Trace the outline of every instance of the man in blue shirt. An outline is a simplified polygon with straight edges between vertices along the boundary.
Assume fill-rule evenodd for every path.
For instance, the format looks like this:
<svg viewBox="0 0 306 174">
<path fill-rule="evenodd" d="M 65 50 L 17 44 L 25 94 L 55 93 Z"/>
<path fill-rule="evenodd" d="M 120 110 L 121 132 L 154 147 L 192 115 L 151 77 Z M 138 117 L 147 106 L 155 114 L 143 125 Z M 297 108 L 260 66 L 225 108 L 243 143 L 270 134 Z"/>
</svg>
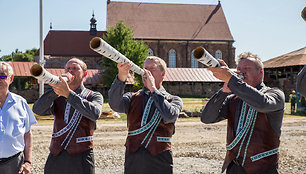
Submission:
<svg viewBox="0 0 306 174">
<path fill-rule="evenodd" d="M 27 174 L 31 173 L 32 144 L 32 135 L 30 129 L 32 125 L 37 123 L 37 122 L 32 112 L 25 99 L 20 96 L 10 92 L 9 90 L 9 86 L 12 82 L 14 77 L 12 67 L 8 63 L 0 61 L 0 66 L 0 130 L 0 173 L 10 174 L 23 173 Z"/>
</svg>

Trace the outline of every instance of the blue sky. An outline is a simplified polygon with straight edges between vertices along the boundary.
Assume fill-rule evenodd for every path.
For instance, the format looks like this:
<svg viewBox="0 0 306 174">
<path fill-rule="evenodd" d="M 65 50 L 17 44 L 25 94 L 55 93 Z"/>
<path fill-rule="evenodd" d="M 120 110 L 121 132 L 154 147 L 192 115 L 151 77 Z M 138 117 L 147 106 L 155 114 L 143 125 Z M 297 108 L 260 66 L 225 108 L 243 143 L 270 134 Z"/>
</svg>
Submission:
<svg viewBox="0 0 306 174">
<path fill-rule="evenodd" d="M 306 46 L 306 23 L 301 17 L 301 11 L 306 5 L 306 0 L 242 0 L 221 0 L 221 4 L 225 14 L 230 29 L 235 41 L 234 45 L 236 48 L 236 56 L 245 51 L 250 51 L 260 56 L 264 61 L 281 55 L 301 48 Z M 16 49 L 23 51 L 34 48 L 39 48 L 39 0 L 0 0 L 0 56 L 9 54 Z M 89 30 L 89 21 L 94 10 L 98 30 L 106 30 L 106 0 L 43 0 L 44 24 L 44 38 L 49 30 L 50 22 L 52 22 L 53 30 Z M 202 4 L 217 4 L 219 0 L 187 0 L 157 0 L 140 0 L 136 1 L 126 0 L 118 0 L 116 1 L 133 2 L 177 3 Z"/>
</svg>

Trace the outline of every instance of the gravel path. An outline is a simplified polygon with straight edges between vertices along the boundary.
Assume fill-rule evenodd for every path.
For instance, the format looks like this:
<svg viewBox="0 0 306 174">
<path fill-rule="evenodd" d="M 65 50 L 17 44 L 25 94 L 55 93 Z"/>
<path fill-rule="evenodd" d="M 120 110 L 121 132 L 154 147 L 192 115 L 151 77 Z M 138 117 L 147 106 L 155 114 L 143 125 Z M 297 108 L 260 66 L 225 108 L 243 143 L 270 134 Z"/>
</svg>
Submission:
<svg viewBox="0 0 306 174">
<path fill-rule="evenodd" d="M 221 173 L 221 169 L 225 153 L 226 121 L 211 125 L 206 125 L 201 123 L 197 117 L 190 119 L 180 119 L 176 124 L 176 131 L 172 141 L 172 148 L 174 160 L 174 174 L 206 174 Z M 96 169 L 97 174 L 119 174 L 123 173 L 123 168 L 125 147 L 124 146 L 126 135 L 126 123 L 122 121 L 113 121 L 98 120 L 97 129 L 94 136 Z M 280 151 L 280 171 L 282 174 L 293 173 L 306 173 L 306 117 L 286 117 L 283 124 L 282 131 Z M 52 129 L 52 121 L 40 121 L 32 127 L 33 137 L 33 152 L 32 173 L 42 174 L 44 165 L 49 152 L 49 146 Z"/>
</svg>

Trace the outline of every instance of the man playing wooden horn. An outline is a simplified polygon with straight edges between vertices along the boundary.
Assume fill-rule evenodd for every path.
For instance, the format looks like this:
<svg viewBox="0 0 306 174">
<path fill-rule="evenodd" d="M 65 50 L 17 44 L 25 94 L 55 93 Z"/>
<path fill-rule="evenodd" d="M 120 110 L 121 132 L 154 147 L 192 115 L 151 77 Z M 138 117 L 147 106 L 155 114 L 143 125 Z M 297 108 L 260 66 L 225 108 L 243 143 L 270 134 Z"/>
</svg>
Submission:
<svg viewBox="0 0 306 174">
<path fill-rule="evenodd" d="M 87 74 L 87 67 L 84 62 L 76 58 L 72 58 L 66 63 L 65 70 L 67 78 L 71 74 L 72 76 L 68 82 L 64 81 L 60 76 L 62 82 L 58 84 L 50 84 L 53 88 L 44 94 L 34 103 L 33 112 L 41 116 L 54 115 L 54 124 L 52 137 L 50 147 L 50 152 L 44 170 L 45 174 L 75 173 L 80 174 L 94 174 L 95 170 L 93 148 L 93 133 L 96 127 L 96 121 L 102 113 L 103 96 L 98 92 L 92 91 L 84 87 L 83 83 Z"/>
<path fill-rule="evenodd" d="M 118 65 L 119 72 L 109 91 L 109 104 L 113 110 L 119 112 L 127 114 L 127 120 L 128 134 L 125 145 L 126 147 L 124 174 L 173 174 L 173 164 L 171 148 L 171 138 L 174 133 L 174 125 L 182 108 L 182 100 L 177 96 L 170 95 L 162 86 L 162 82 L 165 76 L 166 70 L 166 63 L 160 58 L 153 56 L 148 56 L 145 61 L 143 67 L 145 74 L 142 79 L 144 84 L 143 88 L 137 92 L 130 92 L 123 94 L 125 85 L 129 71 L 132 65 L 130 62 L 124 64 L 120 63 Z"/>
<path fill-rule="evenodd" d="M 280 140 L 282 120 L 283 119 L 285 98 L 283 93 L 280 89 L 266 87 L 263 81 L 264 73 L 262 61 L 257 56 L 250 53 L 246 53 L 239 56 L 237 69 L 239 74 L 243 75 L 244 79 L 242 80 L 232 73 L 223 60 L 219 60 L 222 66 L 219 68 L 209 68 L 217 78 L 225 82 L 223 87 L 211 98 L 202 112 L 201 121 L 208 124 L 218 122 L 227 118 L 227 151 L 222 170 L 223 173 L 226 168 L 226 174 L 271 174 L 278 173 L 278 156 Z"/>
</svg>

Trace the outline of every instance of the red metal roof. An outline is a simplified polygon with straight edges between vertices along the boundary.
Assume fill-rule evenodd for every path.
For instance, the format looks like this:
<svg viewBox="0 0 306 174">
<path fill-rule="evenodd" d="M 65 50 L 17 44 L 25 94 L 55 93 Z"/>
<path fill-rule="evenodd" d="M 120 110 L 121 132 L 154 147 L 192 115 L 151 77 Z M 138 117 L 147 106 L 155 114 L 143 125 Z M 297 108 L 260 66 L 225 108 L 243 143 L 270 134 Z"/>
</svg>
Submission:
<svg viewBox="0 0 306 174">
<path fill-rule="evenodd" d="M 11 65 L 13 69 L 14 75 L 15 76 L 31 76 L 30 69 L 34 64 L 37 64 L 34 62 L 9 62 Z"/>
<path fill-rule="evenodd" d="M 27 77 L 32 76 L 30 72 L 30 68 L 35 64 L 37 64 L 34 62 L 9 62 L 13 69 L 15 78 L 16 77 Z M 85 84 L 89 84 L 96 85 L 103 84 L 102 81 L 102 70 L 98 69 L 89 69 L 87 70 L 88 74 L 84 83 Z M 54 75 L 59 76 L 65 73 L 65 70 L 62 68 L 63 69 L 46 68 L 47 71 Z M 134 82 L 134 75 L 129 75 L 127 80 L 127 84 L 133 84 Z"/>
<path fill-rule="evenodd" d="M 167 82 L 223 82 L 213 76 L 212 72 L 210 71 L 206 68 L 167 68 L 166 73 L 166 75 L 164 81 Z"/>
<path fill-rule="evenodd" d="M 88 69 L 87 71 L 88 73 L 85 81 L 84 84 L 93 84 L 97 85 L 99 84 L 103 84 L 102 75 L 102 71 L 104 70 L 96 69 Z M 65 73 L 65 70 L 63 69 L 53 69 L 47 68 L 46 70 L 50 72 L 51 74 L 55 75 L 60 76 L 60 75 Z M 134 76 L 132 75 L 128 75 L 127 84 L 133 84 L 134 82 Z"/>
<path fill-rule="evenodd" d="M 214 77 L 211 71 L 207 70 L 207 68 L 167 68 L 166 73 L 166 75 L 164 81 L 167 82 L 221 82 L 220 80 Z M 17 76 L 22 77 L 26 77 L 31 76 L 30 69 L 36 63 L 32 62 L 10 62 L 13 68 L 14 74 L 17 78 Z M 86 79 L 85 84 L 102 84 L 102 70 L 94 69 L 88 69 L 88 74 Z M 47 68 L 46 70 L 52 74 L 58 76 L 65 73 L 65 69 L 59 69 Z M 128 84 L 133 84 L 134 82 L 134 75 L 130 75 L 132 76 L 128 76 Z"/>
<path fill-rule="evenodd" d="M 101 70 L 95 69 L 88 69 L 87 71 L 88 73 L 85 81 L 84 84 L 96 84 L 94 85 L 102 84 L 102 77 Z M 61 76 L 60 75 L 65 73 L 65 70 L 63 69 L 55 69 L 47 68 L 46 70 L 52 74 L 57 76 Z"/>
<path fill-rule="evenodd" d="M 27 77 L 32 76 L 30 72 L 30 68 L 35 64 L 37 64 L 34 62 L 10 62 L 14 72 L 14 76 L 17 77 Z M 95 69 L 89 69 L 87 70 L 88 74 L 86 80 L 84 83 L 85 84 L 102 84 L 102 81 L 101 70 Z M 52 74 L 58 76 L 65 73 L 65 70 L 63 69 L 55 69 L 47 68 L 46 70 Z"/>
<path fill-rule="evenodd" d="M 126 25 L 130 27 L 132 26 L 134 38 L 145 39 L 160 39 L 183 40 L 210 40 L 233 41 L 233 39 L 224 14 L 221 5 L 210 5 L 188 4 L 172 4 L 150 3 L 116 2 L 110 2 L 107 6 L 107 28 L 115 26 L 118 20 L 123 20 Z"/>
<path fill-rule="evenodd" d="M 46 55 L 75 56 L 100 56 L 99 54 L 90 49 L 89 44 L 91 39 L 96 36 L 92 36 L 89 31 L 74 31 L 64 30 L 66 31 L 58 30 L 50 30 L 47 35 L 44 41 L 44 54 Z M 107 31 L 97 31 L 97 35 L 98 37 L 102 37 L 106 32 Z"/>
<path fill-rule="evenodd" d="M 295 51 L 288 53 L 272 59 L 268 60 L 264 62 L 263 61 L 264 67 L 265 68 L 274 68 L 291 66 L 302 65 L 306 65 L 306 47 L 299 49 Z"/>
</svg>

